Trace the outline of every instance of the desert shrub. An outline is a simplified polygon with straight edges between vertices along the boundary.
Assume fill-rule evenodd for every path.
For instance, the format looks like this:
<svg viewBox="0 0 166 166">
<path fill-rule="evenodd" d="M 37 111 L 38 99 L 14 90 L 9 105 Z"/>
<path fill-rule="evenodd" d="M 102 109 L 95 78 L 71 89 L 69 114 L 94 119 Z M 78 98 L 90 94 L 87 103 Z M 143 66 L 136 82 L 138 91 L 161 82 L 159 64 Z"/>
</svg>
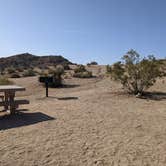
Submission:
<svg viewBox="0 0 166 166">
<path fill-rule="evenodd" d="M 80 65 L 78 65 L 77 68 L 74 69 L 74 73 L 86 72 L 87 71 L 85 67 L 86 66 Z"/>
<path fill-rule="evenodd" d="M 64 75 L 64 67 L 61 65 L 57 65 L 55 69 L 54 75 L 56 75 L 60 77 L 60 75 L 61 77 L 63 73 Z"/>
<path fill-rule="evenodd" d="M 107 65 L 106 68 L 106 73 L 111 73 L 112 69 L 113 68 L 109 65 Z"/>
<path fill-rule="evenodd" d="M 9 76 L 12 78 L 20 78 L 20 77 L 19 73 L 13 73 Z"/>
<path fill-rule="evenodd" d="M 93 65 L 97 65 L 99 64 L 95 61 L 91 61 L 93 62 L 87 63 L 88 66 Z"/>
<path fill-rule="evenodd" d="M 12 68 L 7 68 L 8 75 L 9 74 L 15 73 L 15 69 L 11 67 Z"/>
<path fill-rule="evenodd" d="M 156 80 L 156 78 L 163 76 L 163 73 L 161 69 L 161 64 L 160 62 L 156 60 L 154 56 L 149 56 L 146 58 L 141 59 L 140 55 L 135 51 L 133 50 L 129 50 L 126 55 L 123 56 L 123 64 L 122 62 L 118 62 L 114 64 L 111 72 L 111 76 L 116 80 L 119 80 L 122 84 L 125 89 L 129 92 L 135 94 L 142 94 L 144 91 L 145 90 L 154 84 Z"/>
<path fill-rule="evenodd" d="M 1 76 L 0 77 L 0 85 L 12 85 L 14 83 L 12 81 L 5 77 Z"/>
<path fill-rule="evenodd" d="M 34 70 L 30 69 L 26 71 L 24 71 L 23 76 L 24 77 L 35 76 L 36 74 Z"/>
<path fill-rule="evenodd" d="M 65 70 L 71 70 L 70 66 L 67 64 L 63 64 L 64 71 Z"/>
<path fill-rule="evenodd" d="M 57 65 L 53 73 L 52 74 L 53 78 L 53 82 L 48 84 L 50 85 L 48 86 L 53 87 L 57 87 L 62 85 L 62 76 L 64 73 L 64 69 L 62 65 Z"/>
<path fill-rule="evenodd" d="M 86 70 L 85 66 L 81 65 L 79 65 L 75 70 L 74 68 L 74 72 L 73 77 L 82 78 L 91 78 L 92 76 L 92 72 Z"/>
<path fill-rule="evenodd" d="M 74 72 L 73 77 L 82 78 L 91 78 L 92 76 L 92 72 L 88 71 L 86 71 L 84 72 L 75 73 Z"/>
</svg>

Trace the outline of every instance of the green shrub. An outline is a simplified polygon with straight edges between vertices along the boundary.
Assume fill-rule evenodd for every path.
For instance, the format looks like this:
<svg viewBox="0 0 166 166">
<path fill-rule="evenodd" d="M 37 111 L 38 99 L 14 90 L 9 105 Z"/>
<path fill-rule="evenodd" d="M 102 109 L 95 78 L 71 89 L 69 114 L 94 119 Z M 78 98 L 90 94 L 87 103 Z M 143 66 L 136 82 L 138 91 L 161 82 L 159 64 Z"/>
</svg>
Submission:
<svg viewBox="0 0 166 166">
<path fill-rule="evenodd" d="M 30 69 L 26 71 L 24 71 L 23 76 L 24 77 L 35 76 L 36 74 L 34 70 Z"/>
<path fill-rule="evenodd" d="M 12 85 L 14 83 L 7 78 L 2 76 L 0 76 L 0 77 L 0 85 Z"/>
<path fill-rule="evenodd" d="M 125 63 L 119 62 L 115 63 L 113 66 L 111 73 L 112 78 L 113 78 L 120 81 L 125 89 L 130 93 L 137 94 L 141 94 L 148 88 L 154 84 L 156 80 L 156 78 L 164 76 L 163 75 L 163 73 L 161 69 L 161 64 L 160 62 L 156 60 L 154 56 L 149 56 L 146 58 L 140 59 L 140 55 L 135 51 L 133 50 L 129 50 L 126 55 L 123 56 L 123 62 Z"/>
</svg>

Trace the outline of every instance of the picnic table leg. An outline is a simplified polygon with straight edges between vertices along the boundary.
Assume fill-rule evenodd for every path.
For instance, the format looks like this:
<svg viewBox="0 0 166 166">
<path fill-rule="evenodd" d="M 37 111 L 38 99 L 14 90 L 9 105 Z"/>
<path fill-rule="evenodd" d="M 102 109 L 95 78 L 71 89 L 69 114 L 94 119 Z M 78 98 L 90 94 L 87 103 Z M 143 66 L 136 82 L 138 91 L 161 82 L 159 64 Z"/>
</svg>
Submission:
<svg viewBox="0 0 166 166">
<path fill-rule="evenodd" d="M 6 104 L 9 100 L 9 92 L 5 92 L 5 102 Z M 8 106 L 9 105 L 5 104 L 4 109 L 6 112 L 8 110 Z"/>
<path fill-rule="evenodd" d="M 15 92 L 13 91 L 11 92 L 10 93 L 9 99 L 10 103 L 10 113 L 13 114 L 15 113 L 16 109 L 16 107 L 14 103 Z"/>
</svg>

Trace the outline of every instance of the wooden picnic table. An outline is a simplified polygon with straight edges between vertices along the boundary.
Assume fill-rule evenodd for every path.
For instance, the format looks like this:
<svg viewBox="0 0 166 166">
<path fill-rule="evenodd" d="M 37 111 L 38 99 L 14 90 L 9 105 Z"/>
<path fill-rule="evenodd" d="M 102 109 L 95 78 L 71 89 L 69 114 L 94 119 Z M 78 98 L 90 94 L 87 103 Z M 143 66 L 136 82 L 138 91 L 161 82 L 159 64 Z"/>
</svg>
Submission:
<svg viewBox="0 0 166 166">
<path fill-rule="evenodd" d="M 15 100 L 15 95 L 17 91 L 23 91 L 27 90 L 23 87 L 15 85 L 1 85 L 0 88 L 0 92 L 3 92 L 4 94 L 4 99 L 0 102 L 0 106 L 4 106 L 4 110 L 7 111 L 9 109 L 11 114 L 14 113 L 15 113 L 16 109 L 21 104 L 29 104 L 29 101 L 27 100 Z"/>
</svg>

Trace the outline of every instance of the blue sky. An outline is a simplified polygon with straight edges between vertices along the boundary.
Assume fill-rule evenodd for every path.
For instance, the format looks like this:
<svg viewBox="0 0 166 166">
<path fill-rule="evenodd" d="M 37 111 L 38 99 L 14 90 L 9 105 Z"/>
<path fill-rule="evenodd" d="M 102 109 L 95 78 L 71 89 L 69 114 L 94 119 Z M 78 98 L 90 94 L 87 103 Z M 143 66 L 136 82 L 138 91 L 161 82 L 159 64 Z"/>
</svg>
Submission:
<svg viewBox="0 0 166 166">
<path fill-rule="evenodd" d="M 94 60 L 102 64 L 110 64 L 116 61 L 120 60 L 121 56 L 125 54 L 129 49 L 133 48 L 143 55 L 154 54 L 157 58 L 162 58 L 166 57 L 166 36 L 165 38 L 166 30 L 166 1 L 164 0 L 0 0 L 0 56 L 7 56 L 25 52 L 27 52 L 38 55 L 47 55 L 51 54 L 62 55 L 72 61 L 78 63 L 85 63 Z"/>
</svg>

